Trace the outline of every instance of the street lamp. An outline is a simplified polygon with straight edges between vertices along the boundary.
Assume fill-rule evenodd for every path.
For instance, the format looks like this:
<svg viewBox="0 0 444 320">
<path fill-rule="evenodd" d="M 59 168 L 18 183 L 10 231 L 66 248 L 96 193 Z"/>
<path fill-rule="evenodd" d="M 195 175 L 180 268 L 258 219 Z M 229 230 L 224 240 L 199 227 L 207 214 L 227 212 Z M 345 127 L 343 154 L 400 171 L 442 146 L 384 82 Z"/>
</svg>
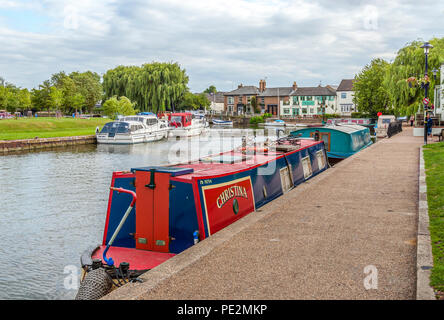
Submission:
<svg viewBox="0 0 444 320">
<path fill-rule="evenodd" d="M 428 94 L 429 82 L 427 81 L 428 75 L 428 55 L 430 51 L 433 47 L 429 42 L 426 42 L 420 47 L 424 49 L 425 59 L 425 80 L 426 80 L 424 84 L 425 94 L 425 98 L 428 98 Z M 424 104 L 424 144 L 427 144 L 427 124 L 426 120 L 427 112 L 427 106 L 428 105 Z"/>
</svg>

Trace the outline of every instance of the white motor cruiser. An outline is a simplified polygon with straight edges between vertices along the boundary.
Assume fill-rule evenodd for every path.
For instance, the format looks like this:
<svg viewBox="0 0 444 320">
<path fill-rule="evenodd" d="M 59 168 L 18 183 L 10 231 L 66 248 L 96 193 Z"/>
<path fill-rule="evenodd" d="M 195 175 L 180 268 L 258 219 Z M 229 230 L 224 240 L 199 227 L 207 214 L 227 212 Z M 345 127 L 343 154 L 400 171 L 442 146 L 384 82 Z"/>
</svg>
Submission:
<svg viewBox="0 0 444 320">
<path fill-rule="evenodd" d="M 209 130 L 209 124 L 204 115 L 197 114 L 193 114 L 190 112 L 184 112 L 180 113 L 172 113 L 168 115 L 169 122 L 170 128 L 169 137 L 183 137 L 199 135 L 203 132 Z"/>
<path fill-rule="evenodd" d="M 133 144 L 157 141 L 168 137 L 168 133 L 170 129 L 166 120 L 158 119 L 155 114 L 140 114 L 138 115 L 121 117 L 118 121 L 114 121 L 106 124 L 105 125 L 100 132 L 96 132 L 97 142 L 99 143 L 112 144 Z"/>
</svg>

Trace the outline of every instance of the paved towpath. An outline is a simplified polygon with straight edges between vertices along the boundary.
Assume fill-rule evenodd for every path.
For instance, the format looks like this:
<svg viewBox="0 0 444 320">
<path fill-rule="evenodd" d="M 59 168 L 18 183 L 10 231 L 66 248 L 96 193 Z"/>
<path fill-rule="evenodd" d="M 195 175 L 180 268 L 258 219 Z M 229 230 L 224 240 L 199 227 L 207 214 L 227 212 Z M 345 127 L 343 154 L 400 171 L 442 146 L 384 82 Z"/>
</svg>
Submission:
<svg viewBox="0 0 444 320">
<path fill-rule="evenodd" d="M 419 149 L 423 142 L 422 137 L 413 137 L 411 128 L 404 128 L 403 132 L 389 139 L 382 140 L 298 187 L 253 213 L 144 275 L 145 283 L 128 285 L 110 294 L 107 299 L 415 299 L 416 285 L 416 244 L 417 222 Z M 377 270 L 377 282 L 365 277 L 375 276 Z M 366 289 L 365 283 L 371 287 L 377 285 L 377 289 Z"/>
</svg>

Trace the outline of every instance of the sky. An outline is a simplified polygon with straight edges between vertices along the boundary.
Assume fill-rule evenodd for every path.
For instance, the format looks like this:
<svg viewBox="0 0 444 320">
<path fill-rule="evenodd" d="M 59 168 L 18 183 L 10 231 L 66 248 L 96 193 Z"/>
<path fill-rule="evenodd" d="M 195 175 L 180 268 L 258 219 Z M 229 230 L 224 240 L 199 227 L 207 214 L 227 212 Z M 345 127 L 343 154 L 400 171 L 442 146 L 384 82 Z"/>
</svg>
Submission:
<svg viewBox="0 0 444 320">
<path fill-rule="evenodd" d="M 370 1 L 326 0 L 204 0 L 95 0 L 0 0 L 0 77 L 18 86 L 30 89 L 35 88 L 54 73 L 90 70 L 101 74 L 119 65 L 140 65 L 154 61 L 179 63 L 189 77 L 189 87 L 192 92 L 201 92 L 213 84 L 220 91 L 231 91 L 241 84 L 259 86 L 259 79 L 265 79 L 268 87 L 291 86 L 295 80 L 298 86 L 338 85 L 342 79 L 350 79 L 375 57 L 392 61 L 398 50 L 413 40 L 429 40 L 434 37 L 444 37 L 444 1 L 415 0 Z"/>
</svg>

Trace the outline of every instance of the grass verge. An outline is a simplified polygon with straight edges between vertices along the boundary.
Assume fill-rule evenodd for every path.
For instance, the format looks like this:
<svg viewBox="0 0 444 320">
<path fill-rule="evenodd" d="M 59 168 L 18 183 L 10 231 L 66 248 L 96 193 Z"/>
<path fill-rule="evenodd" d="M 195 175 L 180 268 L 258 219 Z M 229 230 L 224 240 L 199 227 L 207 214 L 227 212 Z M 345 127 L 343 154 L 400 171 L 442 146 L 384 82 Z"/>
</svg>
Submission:
<svg viewBox="0 0 444 320">
<path fill-rule="evenodd" d="M 426 174 L 427 194 L 428 207 L 430 220 L 430 228 L 434 266 L 431 273 L 431 284 L 440 294 L 444 296 L 444 142 L 424 146 L 424 157 Z"/>
<path fill-rule="evenodd" d="M 100 129 L 105 123 L 112 121 L 108 119 L 98 118 L 85 119 L 63 118 L 58 119 L 54 118 L 21 118 L 17 119 L 0 120 L 0 140 L 32 139 L 36 137 L 43 138 L 72 136 L 91 135 L 95 134 L 95 130 L 98 125 Z"/>
</svg>

